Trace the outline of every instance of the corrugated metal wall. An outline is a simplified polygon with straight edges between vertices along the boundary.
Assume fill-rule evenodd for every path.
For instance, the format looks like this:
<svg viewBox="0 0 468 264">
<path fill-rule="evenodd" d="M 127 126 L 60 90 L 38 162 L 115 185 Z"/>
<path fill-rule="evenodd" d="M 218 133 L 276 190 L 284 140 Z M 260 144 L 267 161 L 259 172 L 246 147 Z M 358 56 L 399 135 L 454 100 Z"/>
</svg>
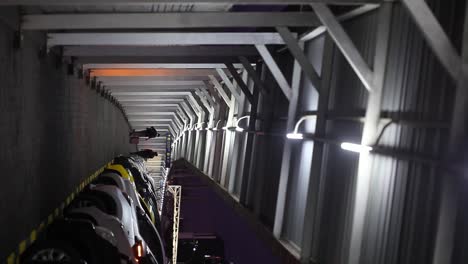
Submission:
<svg viewBox="0 0 468 264">
<path fill-rule="evenodd" d="M 446 126 L 434 127 L 450 121 L 454 84 L 435 58 L 405 9 L 399 4 L 394 4 L 387 69 L 383 94 L 382 109 L 383 116 L 401 120 L 422 122 L 426 123 L 425 127 L 408 124 L 392 124 L 384 131 L 378 145 L 399 152 L 413 155 L 412 160 L 408 160 L 405 156 L 396 157 L 379 155 L 374 155 L 371 171 L 372 178 L 361 258 L 360 263 L 430 263 L 433 251 L 435 230 L 437 219 L 441 173 L 436 166 L 420 161 L 432 158 L 440 159 L 447 136 Z M 349 237 L 352 207 L 352 202 L 355 196 L 354 190 L 358 163 L 358 155 L 348 152 L 344 152 L 337 146 L 329 145 L 327 150 L 324 189 L 324 201 L 320 231 L 320 248 L 317 258 L 320 263 L 345 263 L 347 259 L 347 245 Z M 333 83 L 331 89 L 330 110 L 340 113 L 362 113 L 366 106 L 367 92 L 339 51 L 334 59 Z M 376 43 L 375 36 L 377 21 L 377 11 L 343 24 L 346 30 L 371 67 Z M 455 42 L 460 37 L 460 16 L 454 16 L 457 9 L 464 10 L 462 1 L 443 2 L 431 1 L 435 13 Z M 363 127 L 358 121 L 328 121 L 327 137 L 336 138 L 342 141 L 359 142 Z M 419 156 L 422 160 L 414 161 Z"/>
</svg>

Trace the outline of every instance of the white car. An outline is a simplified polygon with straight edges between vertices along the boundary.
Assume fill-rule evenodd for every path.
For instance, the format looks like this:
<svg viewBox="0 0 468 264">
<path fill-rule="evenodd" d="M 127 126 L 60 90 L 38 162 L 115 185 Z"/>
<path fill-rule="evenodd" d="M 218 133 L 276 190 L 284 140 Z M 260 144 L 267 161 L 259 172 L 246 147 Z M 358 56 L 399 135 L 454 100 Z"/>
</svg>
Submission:
<svg viewBox="0 0 468 264">
<path fill-rule="evenodd" d="M 151 254 L 140 234 L 138 224 L 138 219 L 136 211 L 136 207 L 131 197 L 122 191 L 119 187 L 111 185 L 100 184 L 90 186 L 89 190 L 81 194 L 76 199 L 67 212 L 67 216 L 92 220 L 98 226 L 106 227 L 111 230 L 116 240 L 116 244 L 120 252 L 128 257 L 133 264 L 139 263 L 138 259 L 145 257 L 147 252 Z"/>
</svg>

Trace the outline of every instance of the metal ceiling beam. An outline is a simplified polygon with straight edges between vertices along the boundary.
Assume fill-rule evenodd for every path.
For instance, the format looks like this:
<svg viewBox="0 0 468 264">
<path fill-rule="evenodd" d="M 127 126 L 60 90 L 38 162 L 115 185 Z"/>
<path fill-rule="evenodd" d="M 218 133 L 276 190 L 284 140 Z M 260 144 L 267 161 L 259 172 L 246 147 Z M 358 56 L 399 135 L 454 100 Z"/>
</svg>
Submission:
<svg viewBox="0 0 468 264">
<path fill-rule="evenodd" d="M 145 92 L 135 91 L 133 92 L 113 92 L 112 95 L 117 96 L 132 96 L 134 95 L 139 96 L 137 95 L 144 96 L 187 96 L 191 93 L 185 91 L 181 91 L 161 92 Z"/>
<path fill-rule="evenodd" d="M 94 63 L 92 64 L 85 64 L 82 66 L 83 70 L 92 69 L 102 69 L 100 68 L 109 69 L 159 69 L 207 69 L 226 68 L 225 64 L 217 63 L 157 63 L 124 63 L 120 64 L 116 63 Z M 236 68 L 242 68 L 242 64 L 232 64 Z"/>
<path fill-rule="evenodd" d="M 201 99 L 205 100 L 209 107 L 213 108 L 214 110 L 215 103 L 213 99 L 211 97 L 206 89 L 198 88 L 195 92 Z"/>
<path fill-rule="evenodd" d="M 200 105 L 196 99 L 194 97 L 192 93 L 193 92 L 186 92 L 189 94 L 188 97 L 189 101 L 188 99 L 187 101 L 195 111 L 197 116 L 200 118 L 200 116 L 203 111 L 202 107 Z"/>
<path fill-rule="evenodd" d="M 234 86 L 234 85 L 226 74 L 224 70 L 222 69 L 216 69 L 217 72 L 223 81 L 225 85 L 229 90 L 234 97 L 239 101 L 241 100 L 241 95 L 240 91 L 238 91 L 236 86 Z"/>
<path fill-rule="evenodd" d="M 108 77 L 110 78 L 115 77 L 154 77 L 177 78 L 183 77 L 188 78 L 205 77 L 210 74 L 214 73 L 214 69 L 184 69 L 180 68 L 176 69 L 168 69 L 142 68 L 144 69 L 134 68 L 127 69 L 121 68 L 114 68 L 106 69 L 100 68 L 102 69 L 90 69 L 89 72 L 90 76 L 95 77 L 93 76 Z"/>
<path fill-rule="evenodd" d="M 285 42 L 289 50 L 294 57 L 296 61 L 300 64 L 302 70 L 317 91 L 320 93 L 321 81 L 320 77 L 313 66 L 309 61 L 303 50 L 303 42 L 298 43 L 297 39 L 293 37 L 292 33 L 290 32 L 288 28 L 284 27 L 276 27 L 277 31 L 278 31 Z"/>
<path fill-rule="evenodd" d="M 200 102 L 208 111 L 211 115 L 214 113 L 214 109 L 208 102 L 204 95 L 199 92 L 195 91 L 195 95 L 197 95 L 200 100 Z"/>
<path fill-rule="evenodd" d="M 192 32 L 188 33 L 51 33 L 47 34 L 47 47 L 70 45 L 90 45 L 141 46 L 166 46 L 177 45 L 181 46 L 194 45 L 262 45 L 285 44 L 278 33 L 227 33 L 223 32 L 209 33 L 195 33 Z"/>
<path fill-rule="evenodd" d="M 188 115 L 191 122 L 194 119 L 196 114 L 194 110 L 188 106 L 187 102 L 184 100 L 185 101 L 181 103 L 182 108 L 185 112 L 187 116 Z"/>
<path fill-rule="evenodd" d="M 129 116 L 157 116 L 161 115 L 166 116 L 174 116 L 176 115 L 175 111 L 145 111 L 141 112 L 127 112 L 126 114 Z"/>
<path fill-rule="evenodd" d="M 211 84 L 210 83 L 206 81 L 205 84 L 205 89 L 201 88 L 198 90 L 202 93 L 203 93 L 212 107 L 216 107 L 214 106 L 217 105 L 217 101 L 216 103 L 212 96 L 208 91 L 209 89 L 210 91 L 210 87 L 207 86 Z"/>
<path fill-rule="evenodd" d="M 240 88 L 251 105 L 253 101 L 253 96 L 249 89 L 249 88 L 237 71 L 230 63 L 226 63 L 227 68 L 231 74 L 233 78 L 236 82 L 238 87 L 240 87 Z"/>
<path fill-rule="evenodd" d="M 219 46 L 163 46 L 159 47 L 149 46 L 145 46 L 137 48 L 130 46 L 116 46 L 111 45 L 107 46 L 68 46 L 63 48 L 63 56 L 88 57 L 107 57 L 111 56 L 124 57 L 128 56 L 133 57 L 214 57 L 235 56 L 233 57 L 242 56 L 258 56 L 258 53 L 254 47 L 248 46 L 237 46 L 233 45 Z"/>
<path fill-rule="evenodd" d="M 287 99 L 290 100 L 292 91 L 290 86 L 287 80 L 278 66 L 276 62 L 270 53 L 265 45 L 256 45 L 257 50 L 258 50 L 262 57 L 265 63 L 275 79 L 278 85 L 283 92 Z"/>
<path fill-rule="evenodd" d="M 384 2 L 393 2 L 390 0 L 137 0 L 133 1 L 123 0 L 70 0 L 66 1 L 60 0 L 0 0 L 0 6 L 13 5 L 30 5 L 34 6 L 43 5 L 66 6 L 75 5 L 89 5 L 93 6 L 98 5 L 120 5 L 124 6 L 129 5 L 162 4 L 231 4 L 229 5 L 240 4 L 265 5 L 292 5 L 307 4 L 317 2 L 329 4 L 357 5 L 360 4 L 373 3 L 378 4 Z"/>
<path fill-rule="evenodd" d="M 185 121 L 189 119 L 188 115 L 185 112 L 182 108 L 181 105 L 179 105 L 177 110 L 176 113 L 180 116 L 181 116 L 183 121 Z"/>
<path fill-rule="evenodd" d="M 141 103 L 143 104 L 136 104 L 130 103 L 128 104 L 122 104 L 125 108 L 128 107 L 177 107 L 180 105 L 178 104 L 147 104 Z"/>
<path fill-rule="evenodd" d="M 129 122 L 170 122 L 174 121 L 172 119 L 162 118 L 154 118 L 150 119 L 144 118 L 129 118 Z"/>
<path fill-rule="evenodd" d="M 127 75 L 127 76 L 123 75 L 119 76 L 103 76 L 99 77 L 97 76 L 95 77 L 101 78 L 105 78 L 108 80 L 112 81 L 112 78 L 120 78 L 124 79 L 127 78 L 131 78 L 128 80 L 132 80 L 131 77 L 134 77 L 134 80 L 137 81 L 147 80 L 156 81 L 199 81 L 199 82 L 210 79 L 206 76 L 208 75 L 196 76 L 192 76 L 189 74 L 185 75 L 183 75 L 177 76 L 173 75 L 163 76 L 140 76 L 136 75 L 132 76 Z"/>
<path fill-rule="evenodd" d="M 197 55 L 194 50 L 194 53 L 190 55 L 186 56 L 133 56 L 129 55 L 123 56 L 116 55 L 108 56 L 84 56 L 78 57 L 74 56 L 76 59 L 76 64 L 79 65 L 85 64 L 104 63 L 112 64 L 110 63 L 123 64 L 138 64 L 143 63 L 147 64 L 160 63 L 168 64 L 197 63 L 215 64 L 228 62 L 235 63 L 239 63 L 237 56 L 226 55 L 220 56 L 201 56 Z M 249 59 L 253 61 L 258 58 L 258 54 L 256 55 L 247 55 Z M 138 49 L 143 48 L 143 46 L 139 46 Z M 164 46 L 160 46 L 158 47 L 164 48 Z M 99 47 L 98 45 L 93 47 Z"/>
<path fill-rule="evenodd" d="M 461 57 L 458 53 L 457 50 L 430 8 L 424 0 L 403 0 L 402 2 L 421 31 L 423 36 L 428 42 L 434 53 L 444 67 L 454 80 L 458 81 L 462 73 L 462 61 Z"/>
<path fill-rule="evenodd" d="M 342 22 L 359 16 L 365 14 L 378 8 L 381 5 L 375 4 L 366 4 L 364 5 L 356 8 L 348 12 L 336 17 L 338 21 Z M 301 35 L 299 39 L 302 41 L 308 41 L 313 39 L 326 32 L 326 27 L 324 26 L 320 26 L 312 30 Z"/>
<path fill-rule="evenodd" d="M 185 100 L 182 98 L 155 98 L 139 97 L 141 98 L 136 97 L 132 98 L 127 98 L 123 97 L 118 99 L 120 103 L 127 102 L 137 103 L 140 102 L 163 102 L 167 103 L 178 102 L 182 102 Z"/>
<path fill-rule="evenodd" d="M 231 102 L 230 98 L 229 97 L 226 93 L 222 87 L 222 86 L 216 78 L 212 75 L 208 76 L 210 77 L 211 81 L 218 92 L 223 100 L 224 100 L 227 105 L 230 106 Z"/>
<path fill-rule="evenodd" d="M 160 112 L 171 111 L 175 112 L 177 111 L 179 106 L 173 107 L 143 107 L 135 106 L 131 106 L 129 107 L 124 107 L 127 113 L 128 112 L 145 112 L 149 111 L 154 112 Z"/>
<path fill-rule="evenodd" d="M 139 86 L 117 86 L 105 85 L 105 88 L 111 91 L 111 92 L 118 91 L 148 91 L 146 92 L 153 91 L 163 91 L 167 90 L 172 91 L 188 91 L 198 89 L 201 87 L 197 85 L 195 86 L 187 85 L 173 86 L 175 85 L 169 86 L 151 86 L 147 85 Z M 107 81 L 103 81 L 104 85 Z"/>
<path fill-rule="evenodd" d="M 328 32 L 341 52 L 355 72 L 367 90 L 371 91 L 373 87 L 373 82 L 374 76 L 373 72 L 368 65 L 348 35 L 345 31 L 329 8 L 325 5 L 320 3 L 313 3 L 311 5 L 314 10 L 322 23 L 326 26 Z"/>
<path fill-rule="evenodd" d="M 101 81 L 104 80 L 104 85 L 107 86 L 161 86 L 193 86 L 204 87 L 204 84 L 202 80 L 158 80 L 159 78 L 145 78 L 139 77 L 135 78 L 129 77 L 112 77 L 112 79 L 105 79 L 100 78 Z"/>
<path fill-rule="evenodd" d="M 286 26 L 297 27 L 309 27 L 320 26 L 320 23 L 313 12 L 212 12 L 190 13 L 185 12 L 183 13 L 123 13 L 101 14 L 66 14 L 26 15 L 22 16 L 21 30 L 70 30 L 79 29 L 83 30 L 102 29 L 156 29 L 201 28 L 264 27 Z"/>
<path fill-rule="evenodd" d="M 241 62 L 244 68 L 248 73 L 250 78 L 254 81 L 255 85 L 259 88 L 261 92 L 266 93 L 270 92 L 269 91 L 267 87 L 265 86 L 263 82 L 258 75 L 256 71 L 246 57 L 242 56 L 240 56 L 239 59 Z"/>
</svg>

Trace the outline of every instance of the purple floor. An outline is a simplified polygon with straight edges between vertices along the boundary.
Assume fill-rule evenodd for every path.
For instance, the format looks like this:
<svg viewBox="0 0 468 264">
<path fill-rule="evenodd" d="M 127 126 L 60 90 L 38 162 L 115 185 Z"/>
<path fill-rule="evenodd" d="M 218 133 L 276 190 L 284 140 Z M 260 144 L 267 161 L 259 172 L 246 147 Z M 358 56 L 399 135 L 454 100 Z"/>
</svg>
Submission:
<svg viewBox="0 0 468 264">
<path fill-rule="evenodd" d="M 181 233 L 215 234 L 219 237 L 224 240 L 226 263 L 246 264 L 255 263 L 281 263 L 280 258 L 274 255 L 270 247 L 263 240 L 256 236 L 255 230 L 244 217 L 237 213 L 235 208 L 221 197 L 215 190 L 216 187 L 206 182 L 205 176 L 198 176 L 191 173 L 187 170 L 178 170 L 176 164 L 172 174 L 173 184 L 182 185 L 181 217 L 180 228 Z"/>
</svg>

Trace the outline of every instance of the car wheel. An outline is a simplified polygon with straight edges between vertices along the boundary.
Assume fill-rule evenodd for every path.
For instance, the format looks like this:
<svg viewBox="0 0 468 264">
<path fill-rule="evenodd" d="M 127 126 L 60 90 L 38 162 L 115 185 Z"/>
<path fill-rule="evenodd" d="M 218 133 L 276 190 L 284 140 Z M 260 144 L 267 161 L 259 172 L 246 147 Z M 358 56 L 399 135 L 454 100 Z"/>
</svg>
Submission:
<svg viewBox="0 0 468 264">
<path fill-rule="evenodd" d="M 22 259 L 22 263 L 27 264 L 41 264 L 45 263 L 70 264 L 82 264 L 87 262 L 83 259 L 78 251 L 63 241 L 45 241 L 39 241 L 34 244 L 23 254 Z"/>
</svg>

